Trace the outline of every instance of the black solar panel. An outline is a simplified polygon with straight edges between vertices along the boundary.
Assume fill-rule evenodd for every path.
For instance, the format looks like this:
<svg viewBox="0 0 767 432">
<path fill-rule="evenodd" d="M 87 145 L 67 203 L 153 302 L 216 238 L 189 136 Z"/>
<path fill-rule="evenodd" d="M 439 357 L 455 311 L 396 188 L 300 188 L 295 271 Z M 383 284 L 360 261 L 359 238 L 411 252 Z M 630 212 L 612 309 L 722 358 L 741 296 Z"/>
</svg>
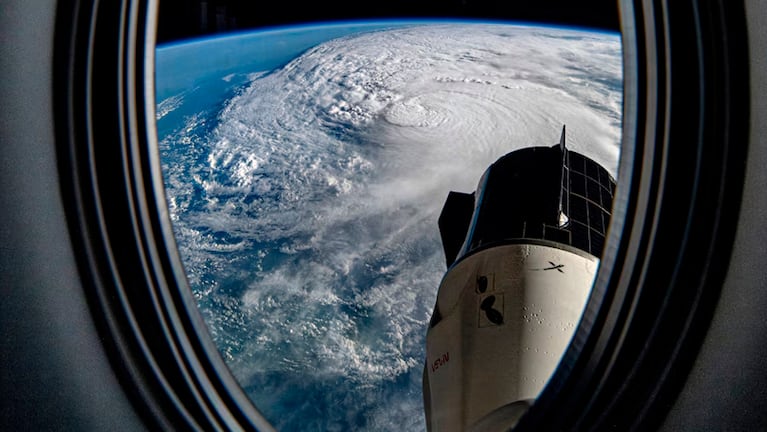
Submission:
<svg viewBox="0 0 767 432">
<path fill-rule="evenodd" d="M 576 245 L 583 245 L 582 249 L 586 250 L 590 252 L 589 244 L 589 237 L 590 235 L 588 226 L 576 221 L 570 223 L 569 228 L 571 232 L 571 244 Z"/>
<path fill-rule="evenodd" d="M 570 200 L 570 211 L 569 215 L 570 220 L 584 222 L 588 221 L 587 204 L 586 199 L 579 196 L 575 196 L 571 195 Z"/>
<path fill-rule="evenodd" d="M 595 162 L 591 160 L 586 160 L 585 163 L 586 169 L 585 174 L 586 172 L 587 177 L 597 180 L 598 183 L 599 179 L 599 172 L 602 168 Z"/>
<path fill-rule="evenodd" d="M 553 241 L 564 244 L 571 244 L 571 240 L 570 231 L 566 229 L 562 229 L 548 225 L 544 227 L 544 239 Z"/>
<path fill-rule="evenodd" d="M 613 197 L 609 190 L 602 187 L 601 190 L 601 197 L 603 208 L 608 209 L 610 209 L 612 202 Z M 609 214 L 608 212 L 608 216 L 609 218 Z"/>
<path fill-rule="evenodd" d="M 559 144 L 552 147 L 536 147 L 519 150 L 508 154 L 501 158 L 486 171 L 480 182 L 476 196 L 482 197 L 476 208 L 472 223 L 467 232 L 456 234 L 468 240 L 459 255 L 484 246 L 511 239 L 542 239 L 573 246 L 597 256 L 601 255 L 611 214 L 615 183 L 607 171 L 594 161 L 578 153 L 565 149 L 564 159 Z"/>
<path fill-rule="evenodd" d="M 570 164 L 571 171 L 577 172 L 582 174 L 586 174 L 585 165 L 585 157 L 577 153 L 570 151 L 568 159 Z"/>
<path fill-rule="evenodd" d="M 587 198 L 594 203 L 601 206 L 603 205 L 601 201 L 601 188 L 598 182 L 592 179 L 594 178 L 589 178 L 587 181 Z"/>
<path fill-rule="evenodd" d="M 590 201 L 588 204 L 589 219 L 588 217 L 589 226 L 593 229 L 601 233 L 605 231 L 603 219 L 603 211 L 600 207 Z"/>
<path fill-rule="evenodd" d="M 571 172 L 571 183 L 570 181 L 571 192 L 579 195 L 585 197 L 587 196 L 586 191 L 586 178 L 583 174 L 576 172 Z"/>
<path fill-rule="evenodd" d="M 525 238 L 529 238 L 542 239 L 543 237 L 543 223 L 530 222 L 526 224 Z"/>
<path fill-rule="evenodd" d="M 601 234 L 597 233 L 593 230 L 591 230 L 591 234 L 590 238 L 591 242 L 590 247 L 590 253 L 595 256 L 600 256 L 603 250 L 604 244 L 604 238 Z"/>
</svg>

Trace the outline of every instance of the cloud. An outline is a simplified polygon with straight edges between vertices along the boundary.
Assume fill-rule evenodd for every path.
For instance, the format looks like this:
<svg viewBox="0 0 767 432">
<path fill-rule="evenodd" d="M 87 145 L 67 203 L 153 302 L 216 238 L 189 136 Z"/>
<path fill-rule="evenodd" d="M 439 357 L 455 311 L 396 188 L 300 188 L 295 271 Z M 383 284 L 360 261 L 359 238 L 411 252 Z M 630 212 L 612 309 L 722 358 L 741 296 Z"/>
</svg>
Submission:
<svg viewBox="0 0 767 432">
<path fill-rule="evenodd" d="M 487 25 L 433 25 L 351 35 L 316 46 L 277 71 L 258 75 L 221 109 L 210 130 L 198 131 L 201 119 L 190 117 L 187 128 L 180 128 L 162 144 L 179 162 L 165 160 L 168 191 L 181 252 L 206 321 L 232 370 L 266 414 L 288 429 L 314 423 L 326 430 L 366 427 L 376 430 L 410 430 L 422 427 L 420 381 L 426 327 L 444 266 L 436 220 L 449 190 L 471 191 L 487 166 L 505 153 L 521 147 L 555 144 L 563 123 L 568 125 L 568 146 L 596 159 L 615 175 L 620 135 L 621 65 L 618 37 L 563 30 Z M 292 410 L 294 418 L 279 417 L 278 410 Z M 174 148 L 183 142 L 192 151 L 188 154 Z"/>
</svg>

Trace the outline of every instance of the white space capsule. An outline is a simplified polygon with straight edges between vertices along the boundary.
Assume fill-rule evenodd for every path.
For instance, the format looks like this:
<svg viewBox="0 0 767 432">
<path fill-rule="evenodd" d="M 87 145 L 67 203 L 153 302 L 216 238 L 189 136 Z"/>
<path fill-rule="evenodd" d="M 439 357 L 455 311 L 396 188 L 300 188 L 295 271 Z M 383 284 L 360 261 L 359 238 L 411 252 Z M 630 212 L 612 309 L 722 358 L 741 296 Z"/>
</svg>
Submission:
<svg viewBox="0 0 767 432">
<path fill-rule="evenodd" d="M 564 126 L 560 143 L 551 147 L 533 147 L 515 151 L 503 156 L 486 170 L 475 192 L 470 194 L 450 192 L 439 221 L 448 270 L 441 282 L 427 336 L 427 356 L 423 379 L 426 420 L 429 431 L 493 431 L 510 429 L 541 391 L 558 364 L 574 333 L 589 295 L 598 266 L 609 221 L 615 182 L 605 169 L 589 158 L 566 149 Z"/>
</svg>

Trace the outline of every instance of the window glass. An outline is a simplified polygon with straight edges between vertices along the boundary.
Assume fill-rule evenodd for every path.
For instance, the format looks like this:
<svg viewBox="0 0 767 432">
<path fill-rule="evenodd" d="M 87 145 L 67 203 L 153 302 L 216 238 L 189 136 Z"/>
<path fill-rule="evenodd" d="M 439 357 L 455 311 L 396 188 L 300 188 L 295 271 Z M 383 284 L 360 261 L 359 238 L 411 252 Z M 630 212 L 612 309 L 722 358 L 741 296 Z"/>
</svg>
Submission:
<svg viewBox="0 0 767 432">
<path fill-rule="evenodd" d="M 449 191 L 472 192 L 486 168 L 504 154 L 523 147 L 556 145 L 563 125 L 567 125 L 567 147 L 596 161 L 616 178 L 621 119 L 622 82 L 619 34 L 526 24 L 432 21 L 341 23 L 296 26 L 159 45 L 156 55 L 157 126 L 169 210 L 189 282 L 211 334 L 227 364 L 256 405 L 279 430 L 424 430 L 421 376 L 425 359 L 425 335 L 446 264 L 436 222 Z M 568 204 L 573 221 L 565 232 L 554 226 L 528 226 L 539 238 L 577 240 L 589 237 L 601 247 L 605 226 L 600 205 L 609 185 L 582 159 L 571 160 L 569 176 L 574 195 Z M 226 24 L 214 15 L 207 16 L 207 26 Z"/>
</svg>

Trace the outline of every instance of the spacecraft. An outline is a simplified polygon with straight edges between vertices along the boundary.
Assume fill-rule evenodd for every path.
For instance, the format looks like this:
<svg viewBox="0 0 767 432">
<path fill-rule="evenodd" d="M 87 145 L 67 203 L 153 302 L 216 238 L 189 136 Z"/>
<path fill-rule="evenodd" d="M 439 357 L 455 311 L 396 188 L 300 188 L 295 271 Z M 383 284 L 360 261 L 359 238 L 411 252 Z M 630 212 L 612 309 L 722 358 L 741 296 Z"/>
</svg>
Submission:
<svg viewBox="0 0 767 432">
<path fill-rule="evenodd" d="M 441 281 L 426 340 L 426 362 L 423 375 L 423 391 L 427 428 L 431 431 L 493 431 L 510 429 L 536 398 L 555 369 L 577 326 L 591 290 L 603 247 L 615 190 L 615 180 L 595 161 L 566 147 L 564 125 L 559 143 L 549 147 L 530 147 L 511 152 L 500 158 L 485 171 L 474 193 L 450 192 L 439 218 L 439 227 L 448 270 Z"/>
</svg>

